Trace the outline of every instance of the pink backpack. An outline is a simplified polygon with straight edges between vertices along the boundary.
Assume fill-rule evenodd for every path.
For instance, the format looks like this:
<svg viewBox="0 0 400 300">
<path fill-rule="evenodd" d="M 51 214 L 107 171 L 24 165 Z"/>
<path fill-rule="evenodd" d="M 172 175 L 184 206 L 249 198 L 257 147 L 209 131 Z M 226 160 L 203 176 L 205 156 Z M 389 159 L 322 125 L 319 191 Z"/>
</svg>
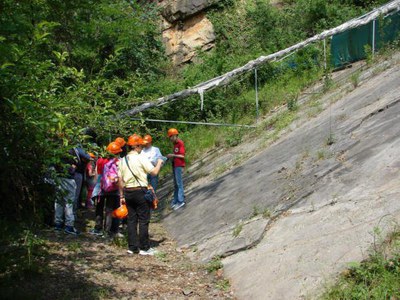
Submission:
<svg viewBox="0 0 400 300">
<path fill-rule="evenodd" d="M 106 192 L 110 192 L 118 190 L 119 186 L 118 185 L 118 170 L 116 162 L 119 160 L 115 158 L 108 162 L 104 165 L 103 174 L 101 178 L 101 187 L 102 191 Z"/>
</svg>

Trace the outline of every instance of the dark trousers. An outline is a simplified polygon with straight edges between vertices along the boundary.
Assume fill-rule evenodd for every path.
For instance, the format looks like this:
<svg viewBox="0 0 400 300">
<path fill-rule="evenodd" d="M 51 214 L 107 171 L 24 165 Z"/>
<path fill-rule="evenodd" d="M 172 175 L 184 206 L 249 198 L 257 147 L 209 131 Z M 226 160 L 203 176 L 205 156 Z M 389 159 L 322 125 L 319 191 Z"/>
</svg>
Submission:
<svg viewBox="0 0 400 300">
<path fill-rule="evenodd" d="M 144 195 L 143 191 L 139 190 L 130 191 L 124 190 L 125 198 L 128 211 L 128 240 L 129 250 L 136 251 L 140 249 L 145 251 L 150 248 L 149 235 L 148 231 L 150 220 L 150 204 L 144 199 Z"/>
<path fill-rule="evenodd" d="M 116 233 L 118 232 L 119 220 L 115 218 L 112 218 L 112 211 L 119 207 L 119 202 L 120 202 L 118 194 L 105 194 L 99 197 L 98 196 L 95 215 L 96 213 L 95 224 L 95 229 L 100 231 L 103 230 L 104 216 L 104 206 L 106 213 L 106 220 L 104 226 L 104 231 L 110 234 Z"/>
</svg>

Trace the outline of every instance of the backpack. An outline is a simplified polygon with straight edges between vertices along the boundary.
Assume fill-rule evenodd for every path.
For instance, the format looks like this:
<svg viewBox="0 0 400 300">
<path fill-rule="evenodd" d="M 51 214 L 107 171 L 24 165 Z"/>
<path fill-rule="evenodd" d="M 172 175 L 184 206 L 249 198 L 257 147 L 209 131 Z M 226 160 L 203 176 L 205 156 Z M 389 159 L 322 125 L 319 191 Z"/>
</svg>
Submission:
<svg viewBox="0 0 400 300">
<path fill-rule="evenodd" d="M 106 192 L 110 192 L 118 190 L 119 187 L 117 177 L 118 179 L 118 170 L 116 162 L 117 162 L 117 159 L 112 159 L 104 165 L 103 174 L 101 178 L 101 187 L 102 191 Z"/>
</svg>

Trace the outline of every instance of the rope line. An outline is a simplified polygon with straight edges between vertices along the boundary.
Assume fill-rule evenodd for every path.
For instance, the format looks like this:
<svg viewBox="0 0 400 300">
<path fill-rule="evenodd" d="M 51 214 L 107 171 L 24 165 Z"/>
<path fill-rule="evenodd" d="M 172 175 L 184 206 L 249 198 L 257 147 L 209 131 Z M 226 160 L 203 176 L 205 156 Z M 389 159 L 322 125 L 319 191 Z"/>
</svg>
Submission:
<svg viewBox="0 0 400 300">
<path fill-rule="evenodd" d="M 255 128 L 258 126 L 250 125 L 231 124 L 221 123 L 215 123 L 201 122 L 181 121 L 170 120 L 150 119 L 144 119 L 131 117 L 130 119 L 132 120 L 148 122 L 170 123 L 189 124 L 198 125 L 217 126 L 239 127 L 250 128 Z"/>
</svg>

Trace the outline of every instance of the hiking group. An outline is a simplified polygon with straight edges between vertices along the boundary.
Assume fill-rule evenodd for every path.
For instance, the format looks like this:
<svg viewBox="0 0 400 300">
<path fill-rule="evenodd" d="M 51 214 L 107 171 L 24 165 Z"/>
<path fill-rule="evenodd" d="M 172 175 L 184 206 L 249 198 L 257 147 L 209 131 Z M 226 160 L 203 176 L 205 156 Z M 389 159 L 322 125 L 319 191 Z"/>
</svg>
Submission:
<svg viewBox="0 0 400 300">
<path fill-rule="evenodd" d="M 74 225 L 77 218 L 77 209 L 80 203 L 80 197 L 82 186 L 86 186 L 86 208 L 92 208 L 95 204 L 95 227 L 88 232 L 94 235 L 109 237 L 124 237 L 119 231 L 121 223 L 126 224 L 128 232 L 128 254 L 138 253 L 142 255 L 154 255 L 155 250 L 150 247 L 149 234 L 148 232 L 153 201 L 148 199 L 149 190 L 154 196 L 158 186 L 158 175 L 162 166 L 170 159 L 172 164 L 174 183 L 174 194 L 170 209 L 177 210 L 185 205 L 184 189 L 182 176 L 185 165 L 185 147 L 183 141 L 178 138 L 178 129 L 170 128 L 167 134 L 173 145 L 173 152 L 163 157 L 158 147 L 152 146 L 153 138 L 149 135 L 142 137 L 136 134 L 130 135 L 126 142 L 123 137 L 117 137 L 114 142 L 109 143 L 106 149 L 107 154 L 97 158 L 93 153 L 87 153 L 81 148 L 73 148 L 62 160 L 62 167 L 56 168 L 58 176 L 57 184 L 58 196 L 55 202 L 55 230 L 78 236 L 79 232 Z"/>
</svg>

